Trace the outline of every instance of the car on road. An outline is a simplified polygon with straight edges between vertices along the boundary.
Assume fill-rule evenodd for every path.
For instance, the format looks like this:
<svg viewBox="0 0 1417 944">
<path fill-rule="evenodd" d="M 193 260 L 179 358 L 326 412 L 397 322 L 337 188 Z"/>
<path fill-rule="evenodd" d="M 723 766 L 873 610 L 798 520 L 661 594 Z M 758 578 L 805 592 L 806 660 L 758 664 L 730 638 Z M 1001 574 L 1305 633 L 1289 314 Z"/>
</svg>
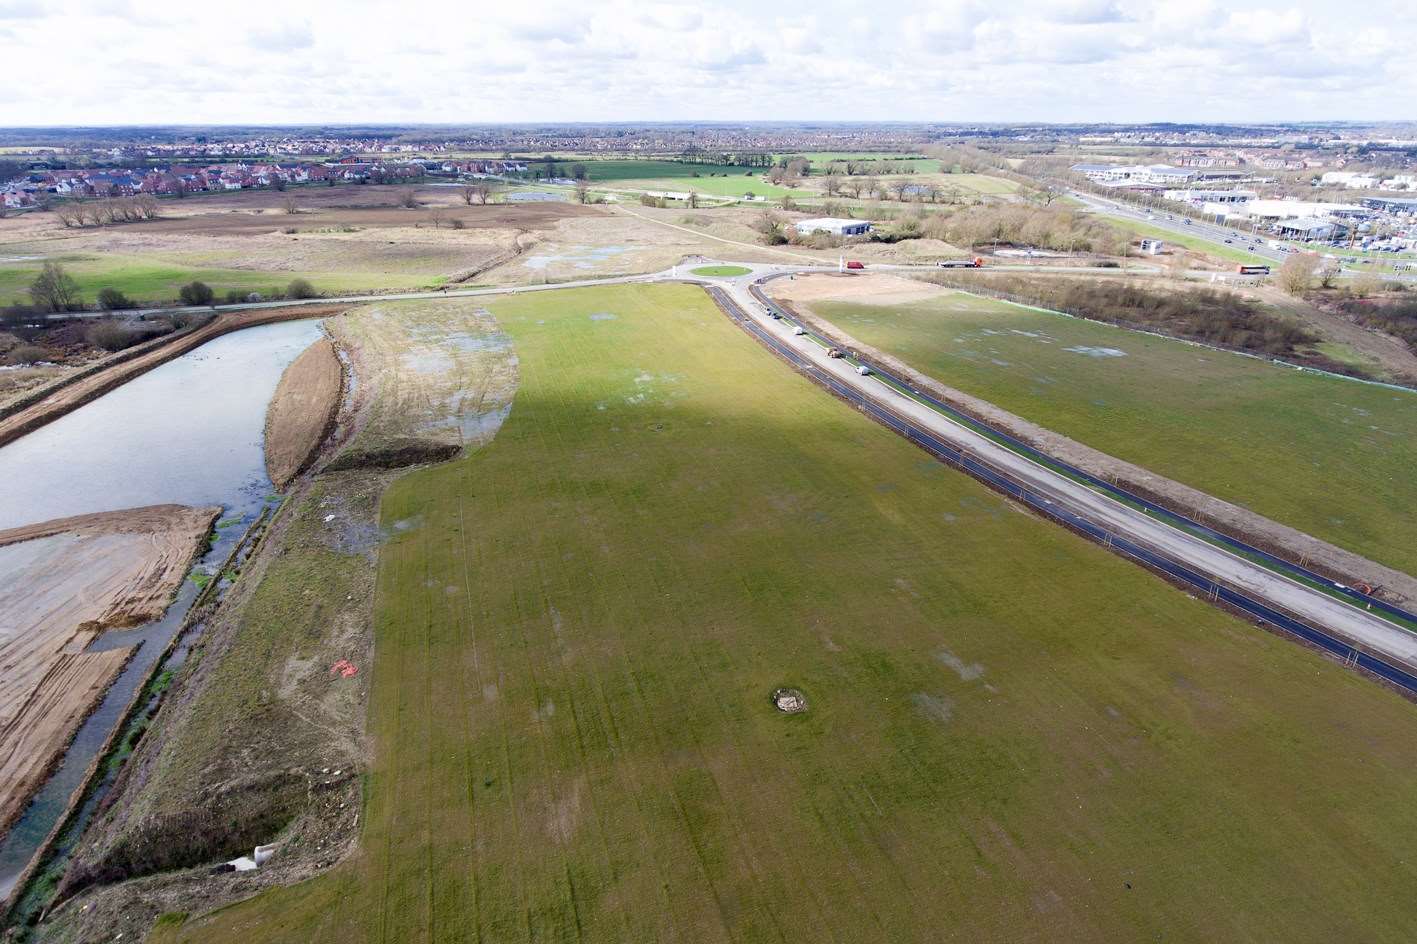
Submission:
<svg viewBox="0 0 1417 944">
<path fill-rule="evenodd" d="M 1193 220 L 1187 219 L 1183 221 L 1185 225 L 1192 225 Z"/>
<path fill-rule="evenodd" d="M 863 364 L 856 367 L 856 371 L 859 375 L 864 376 L 871 374 L 871 369 Z"/>
</svg>

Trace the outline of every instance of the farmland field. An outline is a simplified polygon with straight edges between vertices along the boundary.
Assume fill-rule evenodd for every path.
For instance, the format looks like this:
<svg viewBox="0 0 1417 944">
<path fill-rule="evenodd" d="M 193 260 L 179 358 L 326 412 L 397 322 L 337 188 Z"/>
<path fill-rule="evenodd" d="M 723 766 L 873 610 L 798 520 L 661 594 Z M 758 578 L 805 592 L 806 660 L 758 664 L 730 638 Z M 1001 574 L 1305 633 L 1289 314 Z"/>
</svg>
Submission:
<svg viewBox="0 0 1417 944">
<path fill-rule="evenodd" d="M 115 288 L 132 298 L 145 301 L 165 301 L 175 299 L 181 286 L 194 280 L 205 281 L 220 294 L 229 289 L 266 293 L 283 289 L 293 278 L 306 278 L 321 292 L 358 292 L 417 285 L 419 281 L 393 272 L 363 272 L 262 271 L 166 262 L 149 258 L 108 254 L 78 254 L 55 258 L 75 280 L 85 303 L 93 304 L 99 290 L 105 287 Z M 0 306 L 28 302 L 27 289 L 43 263 L 37 261 L 0 265 Z"/>
<path fill-rule="evenodd" d="M 1040 425 L 1408 573 L 1417 573 L 1417 475 L 1417 394 L 1278 367 L 1262 361 L 960 293 L 946 293 L 932 299 L 888 306 L 814 301 L 813 309 L 854 337 L 894 355 L 928 375 Z"/>
<path fill-rule="evenodd" d="M 360 855 L 320 878 L 204 916 L 163 920 L 155 941 L 652 941 L 1176 940 L 1405 941 L 1412 925 L 1417 774 L 1410 703 L 1360 677 L 1213 609 L 1094 546 L 1025 514 L 799 379 L 732 326 L 697 288 L 624 286 L 507 297 L 488 305 L 515 345 L 522 379 L 510 415 L 493 441 L 467 458 L 402 477 L 383 497 L 370 729 L 375 746 Z M 784 716 L 768 700 L 778 685 L 799 686 L 809 710 Z"/>
</svg>

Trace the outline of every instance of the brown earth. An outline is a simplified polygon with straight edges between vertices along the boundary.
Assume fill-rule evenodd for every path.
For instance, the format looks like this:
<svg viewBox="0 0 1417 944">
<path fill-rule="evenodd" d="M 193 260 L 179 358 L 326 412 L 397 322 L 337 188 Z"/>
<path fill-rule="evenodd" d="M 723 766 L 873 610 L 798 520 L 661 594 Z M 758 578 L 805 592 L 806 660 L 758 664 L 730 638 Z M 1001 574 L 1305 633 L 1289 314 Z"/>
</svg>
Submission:
<svg viewBox="0 0 1417 944">
<path fill-rule="evenodd" d="M 434 206 L 442 210 L 445 221 L 460 220 L 465 228 L 543 229 L 566 217 L 605 215 L 605 210 L 566 202 L 464 205 L 456 187 L 414 187 L 420 206 L 412 209 L 395 205 L 404 186 L 303 186 L 284 193 L 266 190 L 193 195 L 183 199 L 163 199 L 159 219 L 94 228 L 67 228 L 51 213 L 23 214 L 0 222 L 0 244 L 54 239 L 75 240 L 94 234 L 167 233 L 206 234 L 265 233 L 288 227 L 392 226 L 404 227 L 425 221 Z M 299 212 L 288 215 L 282 206 L 288 195 Z"/>
<path fill-rule="evenodd" d="M 331 430 L 340 406 L 343 381 L 342 365 L 331 341 L 326 337 L 316 341 L 289 365 L 283 373 L 268 408 L 265 429 L 265 459 L 268 476 L 278 489 L 283 490 L 295 476 L 305 468 L 318 451 L 322 441 Z"/>
<path fill-rule="evenodd" d="M 306 305 L 281 308 L 252 310 L 221 314 L 207 324 L 143 351 L 139 355 L 79 377 L 66 376 L 46 391 L 37 391 L 38 400 L 0 419 L 0 447 L 72 411 L 124 383 L 221 335 L 245 328 L 280 321 L 324 317 L 345 310 L 343 305 Z"/>
<path fill-rule="evenodd" d="M 846 301 L 864 300 L 874 304 L 890 305 L 922 300 L 946 294 L 948 290 L 930 283 L 883 273 L 867 273 L 862 275 L 835 276 L 831 275 L 811 275 L 777 280 L 771 283 L 772 295 L 785 300 L 806 303 L 821 300 Z"/>
<path fill-rule="evenodd" d="M 920 373 L 893 356 L 860 341 L 812 311 L 806 301 L 790 306 L 811 327 L 841 346 L 857 350 L 955 408 L 1007 432 L 1046 453 L 1256 545 L 1330 575 L 1382 587 L 1398 602 L 1417 600 L 1417 579 L 1190 487 L 1087 446 Z M 836 293 L 838 285 L 844 290 L 867 277 L 851 279 L 817 275 L 772 281 L 768 287 L 770 296 L 786 302 L 812 294 L 815 300 L 848 298 Z"/>
<path fill-rule="evenodd" d="M 131 655 L 131 647 L 88 653 L 86 647 L 106 629 L 139 624 L 161 616 L 220 509 L 162 505 L 55 520 L 0 532 L 0 824 L 6 830 L 58 760 L 70 738 Z"/>
</svg>

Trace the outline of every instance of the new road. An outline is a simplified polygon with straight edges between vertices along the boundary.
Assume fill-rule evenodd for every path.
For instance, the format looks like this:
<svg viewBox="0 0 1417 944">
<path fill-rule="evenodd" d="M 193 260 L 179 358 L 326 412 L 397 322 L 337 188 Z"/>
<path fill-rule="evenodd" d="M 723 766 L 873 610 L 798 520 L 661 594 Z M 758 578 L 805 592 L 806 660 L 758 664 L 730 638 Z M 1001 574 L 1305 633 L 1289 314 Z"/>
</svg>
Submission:
<svg viewBox="0 0 1417 944">
<path fill-rule="evenodd" d="M 773 275 L 723 280 L 722 287 L 752 334 L 823 383 L 862 405 L 893 428 L 931 448 L 981 464 L 1016 487 L 1006 488 L 1052 516 L 1104 539 L 1177 576 L 1198 575 L 1205 595 L 1230 602 L 1257 601 L 1265 607 L 1243 607 L 1263 617 L 1267 608 L 1332 634 L 1373 656 L 1395 671 L 1374 670 L 1417 693 L 1417 634 L 1369 609 L 1361 594 L 1350 595 L 1317 574 L 1306 580 L 1288 576 L 1272 564 L 1243 557 L 1212 540 L 1173 525 L 1065 475 L 957 421 L 880 376 L 878 371 L 852 359 L 828 357 L 827 346 L 762 293 L 759 286 Z M 1288 630 L 1297 630 L 1280 619 L 1271 619 Z M 1392 607 L 1396 619 L 1411 617 Z M 1173 562 L 1183 574 L 1165 565 Z"/>
<path fill-rule="evenodd" d="M 835 269 L 823 266 L 747 264 L 751 274 L 726 278 L 696 278 L 675 268 L 658 273 L 544 285 L 315 299 L 310 304 L 392 301 L 396 299 L 483 296 L 635 282 L 684 281 L 707 286 L 725 310 L 759 340 L 809 375 L 892 428 L 1034 508 L 1192 586 L 1212 599 L 1230 603 L 1417 693 L 1417 616 L 1230 539 L 1222 539 L 1173 514 L 1156 514 L 1060 471 L 1060 465 L 1039 454 L 1012 447 L 979 423 L 968 424 L 908 384 L 856 359 L 827 357 L 827 341 L 816 337 L 762 292 L 761 284 L 783 275 Z M 222 308 L 259 308 L 289 306 L 292 302 L 268 302 Z"/>
</svg>

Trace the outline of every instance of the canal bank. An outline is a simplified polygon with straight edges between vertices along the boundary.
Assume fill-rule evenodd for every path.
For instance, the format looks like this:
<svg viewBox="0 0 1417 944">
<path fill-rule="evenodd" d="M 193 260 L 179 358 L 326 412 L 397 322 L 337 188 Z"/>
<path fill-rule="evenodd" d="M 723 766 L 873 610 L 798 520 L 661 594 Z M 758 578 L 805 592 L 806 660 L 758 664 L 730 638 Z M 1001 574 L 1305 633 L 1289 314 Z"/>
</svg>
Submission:
<svg viewBox="0 0 1417 944">
<path fill-rule="evenodd" d="M 322 335 L 317 319 L 263 325 L 227 334 L 159 365 L 0 449 L 0 473 L 10 485 L 0 500 L 0 527 L 13 528 L 53 519 L 158 504 L 221 507 L 221 515 L 205 554 L 160 617 L 134 627 L 101 633 L 88 644 L 84 653 L 133 649 L 123 669 L 78 730 L 63 757 L 0 844 L 0 894 L 7 894 L 31 857 L 54 830 L 106 744 L 166 652 L 172 647 L 192 605 L 209 581 L 221 582 L 223 567 L 249 526 L 278 500 L 266 475 L 262 439 L 267 405 L 285 367 Z M 20 571 L 0 561 L 0 584 L 13 583 Z"/>
</svg>

